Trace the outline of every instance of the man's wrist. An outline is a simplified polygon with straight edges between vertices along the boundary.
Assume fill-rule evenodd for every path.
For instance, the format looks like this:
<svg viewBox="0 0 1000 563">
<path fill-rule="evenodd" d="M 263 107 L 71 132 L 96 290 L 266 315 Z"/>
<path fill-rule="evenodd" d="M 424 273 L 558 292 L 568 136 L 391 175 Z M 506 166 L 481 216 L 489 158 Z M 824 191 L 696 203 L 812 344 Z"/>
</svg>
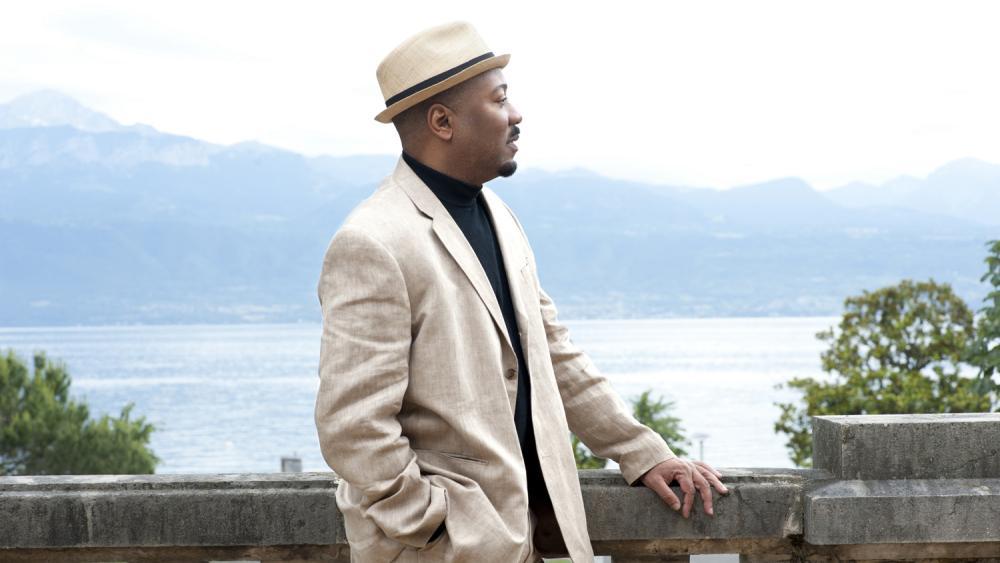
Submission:
<svg viewBox="0 0 1000 563">
<path fill-rule="evenodd" d="M 639 486 L 644 485 L 643 480 L 649 473 L 654 468 L 665 462 L 678 458 L 671 450 L 666 457 L 656 457 L 657 460 L 643 470 L 641 472 L 634 480 L 630 482 L 630 486 Z"/>
</svg>

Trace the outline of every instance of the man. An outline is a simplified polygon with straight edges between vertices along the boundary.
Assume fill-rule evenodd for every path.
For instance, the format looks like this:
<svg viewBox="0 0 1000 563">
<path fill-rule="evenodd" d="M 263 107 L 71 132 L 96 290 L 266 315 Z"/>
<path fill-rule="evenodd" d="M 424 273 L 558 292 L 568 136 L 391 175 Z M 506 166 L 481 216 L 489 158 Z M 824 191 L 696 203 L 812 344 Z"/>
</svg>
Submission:
<svg viewBox="0 0 1000 563">
<path fill-rule="evenodd" d="M 522 228 L 510 210 L 484 183 L 514 173 L 521 116 L 507 99 L 503 69 L 510 55 L 495 56 L 469 24 L 454 23 L 427 30 L 405 41 L 384 59 L 376 72 L 387 106 L 375 119 L 396 125 L 404 152 L 393 173 L 345 221 L 327 248 L 318 290 L 324 317 L 316 422 L 325 459 L 341 478 L 337 495 L 354 561 L 536 561 L 543 555 L 565 553 L 575 561 L 593 560 L 569 433 L 572 429 L 596 454 L 617 460 L 628 483 L 640 481 L 688 517 L 698 490 L 706 513 L 712 514 L 711 486 L 725 493 L 717 472 L 703 463 L 678 460 L 658 434 L 637 423 L 589 358 L 571 342 L 552 302 L 539 285 L 534 257 Z M 683 506 L 667 485 L 676 479 L 684 492 Z"/>
</svg>

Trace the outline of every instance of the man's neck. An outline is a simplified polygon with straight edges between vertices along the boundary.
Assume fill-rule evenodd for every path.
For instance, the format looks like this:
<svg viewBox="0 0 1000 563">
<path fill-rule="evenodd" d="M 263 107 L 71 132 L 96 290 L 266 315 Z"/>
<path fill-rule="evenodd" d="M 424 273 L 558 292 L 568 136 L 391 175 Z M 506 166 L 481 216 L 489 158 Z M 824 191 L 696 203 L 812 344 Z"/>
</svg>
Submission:
<svg viewBox="0 0 1000 563">
<path fill-rule="evenodd" d="M 460 159 L 450 158 L 438 151 L 428 150 L 413 150 L 404 147 L 403 153 L 409 157 L 430 168 L 455 180 L 471 186 L 482 187 L 484 180 L 471 178 L 467 171 L 458 166 Z"/>
<path fill-rule="evenodd" d="M 404 151 L 401 156 L 414 172 L 435 194 L 446 206 L 453 205 L 463 207 L 474 205 L 477 198 L 482 190 L 482 185 L 473 185 L 451 176 L 423 162 Z"/>
</svg>

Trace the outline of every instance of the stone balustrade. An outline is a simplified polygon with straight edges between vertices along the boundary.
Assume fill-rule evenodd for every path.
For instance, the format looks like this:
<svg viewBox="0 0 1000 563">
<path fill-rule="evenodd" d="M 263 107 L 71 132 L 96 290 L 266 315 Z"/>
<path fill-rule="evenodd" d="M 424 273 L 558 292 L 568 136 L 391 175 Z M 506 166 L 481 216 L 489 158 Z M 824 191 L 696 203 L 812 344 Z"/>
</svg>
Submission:
<svg viewBox="0 0 1000 563">
<path fill-rule="evenodd" d="M 816 417 L 814 424 L 815 469 L 722 469 L 730 494 L 716 499 L 716 517 L 710 518 L 698 511 L 687 521 L 666 507 L 651 490 L 626 485 L 617 470 L 580 471 L 580 477 L 595 553 L 611 555 L 615 562 L 674 561 L 692 554 L 738 553 L 743 561 L 857 561 L 898 560 L 1000 561 L 1000 414 Z M 207 561 L 218 560 L 305 561 L 349 561 L 349 551 L 334 498 L 336 479 L 328 473 L 252 475 L 57 476 L 0 478 L 0 561 Z"/>
</svg>

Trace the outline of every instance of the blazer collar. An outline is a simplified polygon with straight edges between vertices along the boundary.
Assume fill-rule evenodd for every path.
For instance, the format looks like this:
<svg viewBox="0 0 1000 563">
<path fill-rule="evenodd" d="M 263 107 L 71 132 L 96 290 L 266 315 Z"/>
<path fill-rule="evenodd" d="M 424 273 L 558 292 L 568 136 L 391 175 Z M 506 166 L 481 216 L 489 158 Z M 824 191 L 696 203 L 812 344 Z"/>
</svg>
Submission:
<svg viewBox="0 0 1000 563">
<path fill-rule="evenodd" d="M 526 291 L 528 281 L 523 277 L 529 262 L 527 247 L 527 242 L 522 233 L 521 227 L 508 207 L 491 189 L 483 187 L 484 199 L 496 233 L 503 258 L 512 300 L 517 318 L 518 328 L 522 335 L 527 335 L 532 325 L 527 312 L 527 307 L 531 305 L 529 301 L 532 291 Z M 526 336 L 522 336 L 522 348 L 525 360 L 530 367 L 529 348 Z M 536 299 L 534 307 L 539 307 Z"/>
<path fill-rule="evenodd" d="M 400 157 L 392 176 L 393 181 L 402 188 L 418 209 L 432 220 L 433 231 L 464 273 L 490 313 L 507 346 L 513 349 L 497 298 L 479 260 L 464 234 L 438 198 Z M 501 229 L 497 226 L 496 233 L 501 245 L 501 252 L 505 250 L 504 236 L 500 233 Z M 508 272 L 508 281 L 510 284 L 510 273 L 516 266 L 505 262 Z M 495 206 L 488 205 L 490 215 L 494 212 Z M 512 292 L 512 299 L 517 303 L 518 299 Z M 484 192 L 489 193 L 488 189 L 484 187 Z"/>
</svg>

